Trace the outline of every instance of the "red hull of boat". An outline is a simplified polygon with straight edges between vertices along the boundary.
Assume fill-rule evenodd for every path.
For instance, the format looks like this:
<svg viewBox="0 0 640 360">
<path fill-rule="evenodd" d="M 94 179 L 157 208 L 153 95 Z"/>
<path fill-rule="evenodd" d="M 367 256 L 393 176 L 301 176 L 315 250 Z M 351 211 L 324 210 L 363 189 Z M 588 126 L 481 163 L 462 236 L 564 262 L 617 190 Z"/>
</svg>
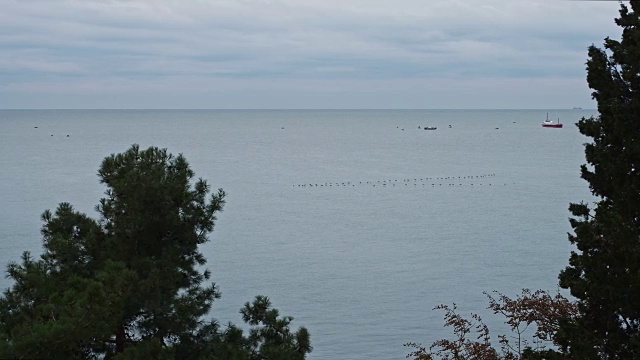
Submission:
<svg viewBox="0 0 640 360">
<path fill-rule="evenodd" d="M 551 128 L 562 128 L 563 126 L 563 124 L 543 124 L 542 127 Z"/>
</svg>

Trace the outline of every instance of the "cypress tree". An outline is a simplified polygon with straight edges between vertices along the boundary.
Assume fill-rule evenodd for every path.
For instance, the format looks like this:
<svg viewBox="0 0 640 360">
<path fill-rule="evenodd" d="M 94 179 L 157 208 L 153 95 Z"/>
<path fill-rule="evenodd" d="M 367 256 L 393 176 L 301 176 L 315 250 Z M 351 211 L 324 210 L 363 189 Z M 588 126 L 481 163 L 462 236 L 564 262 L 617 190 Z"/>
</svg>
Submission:
<svg viewBox="0 0 640 360">
<path fill-rule="evenodd" d="M 575 233 L 568 237 L 578 250 L 571 254 L 569 265 L 560 275 L 560 286 L 568 289 L 578 301 L 580 315 L 575 319 L 565 321 L 557 335 L 559 341 L 572 359 L 640 359 L 640 1 L 629 1 L 630 8 L 622 3 L 616 23 L 622 30 L 621 41 L 605 38 L 604 50 L 592 45 L 588 50 L 587 80 L 597 104 L 599 116 L 581 119 L 578 124 L 579 131 L 592 140 L 585 146 L 586 164 L 581 167 L 581 175 L 588 183 L 596 201 L 592 206 L 584 203 L 569 205 L 573 217 L 570 221 Z"/>
</svg>

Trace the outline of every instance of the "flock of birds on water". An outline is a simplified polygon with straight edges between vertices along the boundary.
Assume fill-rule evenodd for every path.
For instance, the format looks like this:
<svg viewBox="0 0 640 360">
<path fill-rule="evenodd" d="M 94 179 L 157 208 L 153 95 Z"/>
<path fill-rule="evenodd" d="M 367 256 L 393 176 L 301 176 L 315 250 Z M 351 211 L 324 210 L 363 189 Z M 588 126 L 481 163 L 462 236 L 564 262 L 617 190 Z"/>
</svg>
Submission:
<svg viewBox="0 0 640 360">
<path fill-rule="evenodd" d="M 381 187 L 385 188 L 392 187 L 441 187 L 445 186 L 450 187 L 456 187 L 467 186 L 471 187 L 492 186 L 507 186 L 505 182 L 497 182 L 496 174 L 484 174 L 480 175 L 451 176 L 441 177 L 432 177 L 393 179 L 389 179 L 358 181 L 330 182 L 309 183 L 293 184 L 292 187 L 297 188 L 313 188 L 346 187 L 350 188 L 357 187 Z"/>
</svg>

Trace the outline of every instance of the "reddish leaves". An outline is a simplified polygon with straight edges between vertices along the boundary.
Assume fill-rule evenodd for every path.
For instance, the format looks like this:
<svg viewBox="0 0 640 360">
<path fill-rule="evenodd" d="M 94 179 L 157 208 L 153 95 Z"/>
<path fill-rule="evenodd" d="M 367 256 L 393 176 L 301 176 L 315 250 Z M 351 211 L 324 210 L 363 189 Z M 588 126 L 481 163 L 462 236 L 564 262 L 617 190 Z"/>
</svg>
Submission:
<svg viewBox="0 0 640 360">
<path fill-rule="evenodd" d="M 438 305 L 435 309 L 445 310 L 444 321 L 444 327 L 452 327 L 455 340 L 442 339 L 436 341 L 427 349 L 420 344 L 408 343 L 404 345 L 415 349 L 407 357 L 416 360 L 466 360 L 470 359 L 487 360 L 515 360 L 522 359 L 523 350 L 527 349 L 531 350 L 524 334 L 531 324 L 536 328 L 533 337 L 538 351 L 545 349 L 544 342 L 550 342 L 557 345 L 554 341 L 554 335 L 558 330 L 561 319 L 570 319 L 576 316 L 578 311 L 576 303 L 570 301 L 558 293 L 552 296 L 547 291 L 539 290 L 532 292 L 528 289 L 524 289 L 514 300 L 496 291 L 497 298 L 485 293 L 489 299 L 489 307 L 494 313 L 503 315 L 512 332 L 512 336 L 502 335 L 498 336 L 501 346 L 500 353 L 492 346 L 488 327 L 484 323 L 479 315 L 472 313 L 470 320 L 457 313 L 457 306 Z"/>
</svg>

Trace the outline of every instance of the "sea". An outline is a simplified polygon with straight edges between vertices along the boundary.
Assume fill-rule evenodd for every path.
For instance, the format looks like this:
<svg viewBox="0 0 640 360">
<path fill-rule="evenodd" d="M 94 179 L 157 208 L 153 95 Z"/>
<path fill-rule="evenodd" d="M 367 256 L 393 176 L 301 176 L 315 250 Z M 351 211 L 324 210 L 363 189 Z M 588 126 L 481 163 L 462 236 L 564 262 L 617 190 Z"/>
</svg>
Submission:
<svg viewBox="0 0 640 360">
<path fill-rule="evenodd" d="M 558 290 L 558 273 L 566 266 L 573 247 L 568 240 L 570 202 L 595 202 L 585 181 L 580 178 L 580 165 L 585 163 L 583 145 L 590 140 L 580 134 L 575 124 L 582 117 L 597 116 L 597 110 L 533 110 L 0 110 L 0 267 L 18 259 L 25 250 L 37 256 L 42 252 L 41 213 L 67 201 L 79 210 L 97 218 L 95 207 L 105 190 L 96 173 L 104 156 L 125 151 L 133 144 L 162 147 L 185 156 L 198 177 L 206 179 L 213 189 L 223 188 L 229 196 L 208 243 L 200 247 L 222 295 L 209 314 L 223 324 L 242 324 L 240 308 L 257 295 L 267 295 L 282 315 L 293 316 L 292 328 L 307 327 L 314 349 L 307 359 L 403 359 L 412 350 L 402 345 L 411 341 L 427 346 L 437 339 L 453 336 L 443 325 L 443 312 L 432 308 L 440 304 L 456 305 L 462 315 L 480 314 L 490 328 L 493 341 L 508 329 L 502 318 L 489 312 L 486 292 L 496 291 L 514 297 L 524 288 Z M 565 124 L 561 130 L 540 127 L 546 115 Z M 11 279 L 0 277 L 0 290 L 11 286 Z"/>
</svg>

